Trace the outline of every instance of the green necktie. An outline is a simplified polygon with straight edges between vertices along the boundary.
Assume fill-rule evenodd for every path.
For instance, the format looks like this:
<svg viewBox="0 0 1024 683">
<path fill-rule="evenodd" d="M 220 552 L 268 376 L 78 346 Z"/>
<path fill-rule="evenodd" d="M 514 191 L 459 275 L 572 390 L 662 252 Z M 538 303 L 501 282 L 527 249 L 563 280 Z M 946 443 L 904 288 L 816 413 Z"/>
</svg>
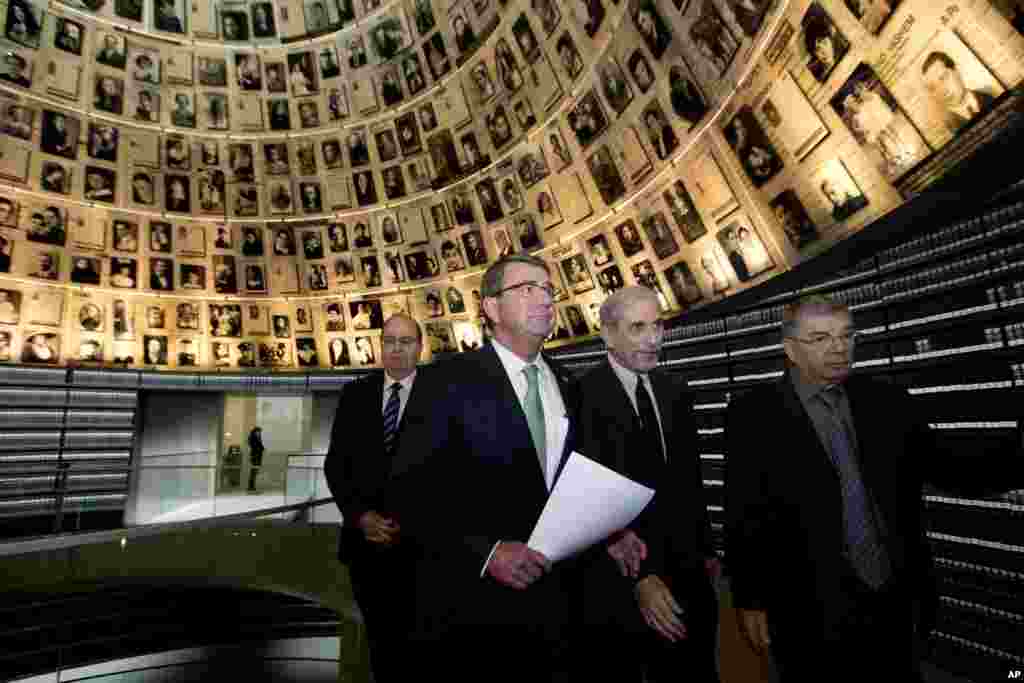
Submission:
<svg viewBox="0 0 1024 683">
<path fill-rule="evenodd" d="M 524 410 L 528 424 L 543 472 L 546 478 L 546 432 L 545 421 L 539 388 L 538 377 L 539 367 L 531 364 L 526 366 L 523 371 L 527 380 L 527 390 L 524 402 Z"/>
</svg>

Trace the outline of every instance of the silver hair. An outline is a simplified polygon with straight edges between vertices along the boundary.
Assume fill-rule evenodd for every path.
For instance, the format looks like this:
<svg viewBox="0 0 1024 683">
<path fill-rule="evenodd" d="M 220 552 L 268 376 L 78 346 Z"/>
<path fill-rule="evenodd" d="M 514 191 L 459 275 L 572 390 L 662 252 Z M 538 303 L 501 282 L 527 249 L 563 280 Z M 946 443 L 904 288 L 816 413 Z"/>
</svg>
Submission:
<svg viewBox="0 0 1024 683">
<path fill-rule="evenodd" d="M 622 318 L 625 310 L 628 306 L 644 300 L 652 301 L 658 307 L 658 296 L 649 288 L 642 286 L 633 286 L 616 291 L 603 302 L 599 311 L 600 320 L 602 327 L 618 323 Z"/>
<path fill-rule="evenodd" d="M 783 310 L 781 330 L 783 338 L 795 337 L 799 332 L 800 316 L 808 309 L 825 310 L 832 313 L 850 313 L 848 304 L 834 301 L 829 297 L 821 294 L 812 294 L 800 298 L 786 305 Z"/>
</svg>

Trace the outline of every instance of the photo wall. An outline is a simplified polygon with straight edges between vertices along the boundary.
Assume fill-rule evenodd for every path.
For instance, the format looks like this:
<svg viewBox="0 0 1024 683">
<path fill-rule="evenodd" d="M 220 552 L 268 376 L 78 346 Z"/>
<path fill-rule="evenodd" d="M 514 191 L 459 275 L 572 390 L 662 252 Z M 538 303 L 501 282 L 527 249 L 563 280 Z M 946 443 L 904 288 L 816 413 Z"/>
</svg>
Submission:
<svg viewBox="0 0 1024 683">
<path fill-rule="evenodd" d="M 7 0 L 0 78 L 0 361 L 49 364 L 113 364 L 151 368 L 335 368 L 379 364 L 379 326 L 393 312 L 406 311 L 423 322 L 432 352 L 465 351 L 482 344 L 478 279 L 489 263 L 512 251 L 534 251 L 549 261 L 558 288 L 555 342 L 596 333 L 599 302 L 616 288 L 639 283 L 655 289 L 667 315 L 710 303 L 785 270 L 851 234 L 900 203 L 899 184 L 911 169 L 982 117 L 1024 73 L 1023 7 L 1011 1 L 839 0 L 586 0 L 459 0 L 231 2 L 186 4 L 180 0 Z"/>
</svg>

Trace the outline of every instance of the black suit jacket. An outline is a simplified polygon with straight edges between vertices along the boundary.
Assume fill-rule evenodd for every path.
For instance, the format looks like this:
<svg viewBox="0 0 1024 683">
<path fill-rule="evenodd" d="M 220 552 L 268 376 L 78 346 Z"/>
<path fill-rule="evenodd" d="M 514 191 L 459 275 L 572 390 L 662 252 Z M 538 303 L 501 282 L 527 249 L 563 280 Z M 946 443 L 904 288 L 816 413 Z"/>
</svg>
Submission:
<svg viewBox="0 0 1024 683">
<path fill-rule="evenodd" d="M 489 342 L 481 349 L 458 356 L 435 367 L 423 401 L 408 407 L 395 462 L 393 480 L 404 539 L 415 541 L 419 562 L 417 574 L 417 622 L 422 635 L 438 635 L 451 625 L 514 625 L 550 627 L 567 624 L 571 561 L 562 562 L 523 592 L 505 587 L 481 572 L 493 547 L 498 540 L 526 542 L 549 496 L 521 404 L 494 347 Z M 576 448 L 576 393 L 572 376 L 546 358 L 558 379 L 568 419 L 568 433 L 557 476 L 569 453 Z"/>
<path fill-rule="evenodd" d="M 666 449 L 665 461 L 652 467 L 644 464 L 640 451 L 646 442 L 642 426 L 624 386 L 607 359 L 581 379 L 581 453 L 619 473 L 656 490 L 653 500 L 629 527 L 648 545 L 648 557 L 642 564 L 639 579 L 653 573 L 666 581 L 680 605 L 708 605 L 713 594 L 704 569 L 704 559 L 714 556 L 707 519 L 695 425 L 692 413 L 693 397 L 677 379 L 656 371 L 649 374 L 660 415 Z M 584 554 L 584 618 L 591 623 L 605 623 L 614 619 L 623 625 L 646 630 L 631 592 L 637 580 L 623 578 L 607 553 L 605 544 L 599 544 Z"/>
<path fill-rule="evenodd" d="M 787 374 L 778 383 L 753 390 L 732 402 L 726 415 L 727 471 L 726 481 L 727 559 L 735 605 L 740 608 L 766 610 L 773 624 L 808 629 L 819 634 L 837 615 L 830 610 L 853 572 L 843 554 L 845 533 L 840 483 L 836 472 Z M 899 606 L 918 599 L 927 617 L 934 604 L 934 585 L 930 579 L 931 557 L 922 526 L 922 489 L 925 479 L 940 488 L 971 495 L 1020 485 L 1019 437 L 1011 452 L 997 445 L 982 453 L 983 445 L 961 454 L 936 439 L 912 398 L 904 391 L 881 380 L 853 376 L 845 384 L 856 433 L 862 477 L 884 520 L 884 537 L 893 567 L 894 613 L 909 619 L 912 612 Z"/>
<path fill-rule="evenodd" d="M 330 444 L 324 467 L 324 471 L 328 486 L 344 517 L 338 554 L 339 560 L 346 563 L 367 551 L 370 546 L 358 525 L 359 518 L 368 510 L 374 510 L 386 516 L 395 513 L 386 488 L 391 469 L 391 459 L 382 453 L 382 444 L 384 431 L 383 410 L 385 373 L 376 373 L 347 384 L 343 389 L 333 423 Z M 426 369 L 420 368 L 413 383 L 396 439 L 401 438 L 406 416 L 420 393 Z"/>
</svg>

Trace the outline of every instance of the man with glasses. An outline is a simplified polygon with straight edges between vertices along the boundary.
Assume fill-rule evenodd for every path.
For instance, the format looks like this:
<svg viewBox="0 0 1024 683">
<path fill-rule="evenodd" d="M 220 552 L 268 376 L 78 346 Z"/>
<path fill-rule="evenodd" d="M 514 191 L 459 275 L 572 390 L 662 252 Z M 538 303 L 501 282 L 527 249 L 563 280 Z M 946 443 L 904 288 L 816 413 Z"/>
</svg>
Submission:
<svg viewBox="0 0 1024 683">
<path fill-rule="evenodd" d="M 580 378 L 582 454 L 656 491 L 654 499 L 624 531 L 583 553 L 583 639 L 579 662 L 581 680 L 661 683 L 683 679 L 701 683 L 717 683 L 715 644 L 717 625 L 717 602 L 708 574 L 717 575 L 719 567 L 711 542 L 702 481 L 692 394 L 673 375 L 656 370 L 665 335 L 657 295 L 647 287 L 635 286 L 616 291 L 600 307 L 601 334 L 608 352 L 605 361 Z M 628 656 L 595 657 L 593 653 L 617 651 L 632 653 Z"/>
<path fill-rule="evenodd" d="M 574 587 L 568 561 L 555 564 L 525 544 L 546 502 L 565 458 L 576 447 L 575 402 L 571 376 L 539 353 L 554 325 L 553 288 L 545 261 L 519 253 L 496 261 L 484 274 L 481 290 L 490 339 L 481 349 L 462 354 L 438 367 L 420 410 L 410 411 L 396 461 L 394 478 L 404 537 L 423 549 L 417 571 L 417 621 L 424 675 L 442 675 L 446 681 L 513 680 L 566 681 L 569 674 L 570 597 Z"/>
<path fill-rule="evenodd" d="M 732 402 L 727 413 L 726 538 L 732 592 L 741 627 L 756 651 L 772 653 L 782 683 L 819 679 L 825 670 L 830 681 L 921 680 L 917 649 L 930 630 L 936 597 L 929 575 L 932 562 L 921 519 L 922 481 L 969 496 L 1020 485 L 1020 433 L 1012 444 L 976 443 L 965 453 L 936 437 L 916 403 L 903 390 L 869 377 L 851 376 L 856 333 L 849 308 L 816 294 L 786 306 L 781 329 L 788 370 L 777 384 L 755 389 Z"/>
<path fill-rule="evenodd" d="M 415 320 L 404 314 L 395 314 L 384 324 L 381 339 L 384 374 L 374 373 L 345 386 L 339 401 L 324 469 L 328 485 L 343 515 L 339 560 L 348 565 L 354 595 L 362 613 L 367 632 L 374 680 L 380 683 L 405 680 L 404 670 L 408 660 L 407 645 L 412 624 L 413 606 L 413 559 L 411 545 L 405 541 L 402 525 L 396 515 L 396 507 L 386 488 L 397 443 L 404 427 L 403 416 L 411 399 L 420 393 L 417 366 L 422 350 L 422 332 Z M 380 438 L 377 448 L 369 446 Z"/>
</svg>

